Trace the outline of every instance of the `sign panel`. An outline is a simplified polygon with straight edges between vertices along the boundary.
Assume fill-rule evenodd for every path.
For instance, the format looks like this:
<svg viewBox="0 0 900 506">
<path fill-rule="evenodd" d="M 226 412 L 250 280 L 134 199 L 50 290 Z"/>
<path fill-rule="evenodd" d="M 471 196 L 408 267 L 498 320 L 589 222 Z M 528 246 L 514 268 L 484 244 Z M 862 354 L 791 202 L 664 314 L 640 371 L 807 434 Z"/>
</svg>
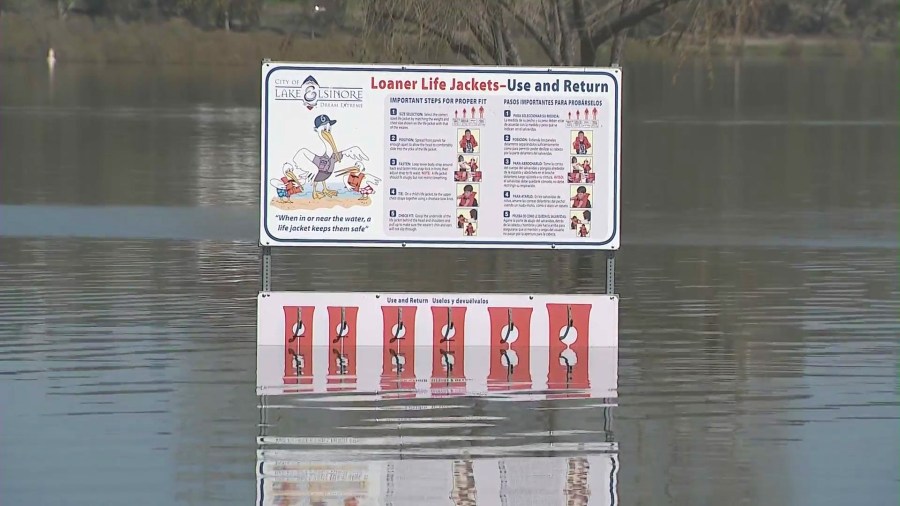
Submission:
<svg viewBox="0 0 900 506">
<path fill-rule="evenodd" d="M 260 244 L 272 246 L 309 245 L 354 246 L 597 249 L 617 250 L 619 243 L 621 94 L 621 69 L 592 68 L 460 67 L 312 64 L 263 62 L 262 68 L 262 108 Z"/>
<path fill-rule="evenodd" d="M 390 397 L 448 397 L 470 395 L 498 395 L 515 391 L 541 398 L 568 397 L 616 398 L 617 378 L 618 297 L 603 295 L 427 294 L 279 292 L 264 292 L 259 295 L 258 312 L 257 384 L 259 394 L 350 392 L 370 393 Z"/>
<path fill-rule="evenodd" d="M 259 346 L 283 345 L 287 341 L 305 346 L 383 346 L 399 353 L 412 347 L 444 347 L 463 343 L 467 346 L 489 347 L 497 353 L 531 347 L 549 347 L 559 352 L 599 347 L 616 347 L 618 343 L 618 296 L 582 294 L 428 293 L 326 292 L 292 292 L 262 292 L 258 295 L 257 342 Z"/>
</svg>

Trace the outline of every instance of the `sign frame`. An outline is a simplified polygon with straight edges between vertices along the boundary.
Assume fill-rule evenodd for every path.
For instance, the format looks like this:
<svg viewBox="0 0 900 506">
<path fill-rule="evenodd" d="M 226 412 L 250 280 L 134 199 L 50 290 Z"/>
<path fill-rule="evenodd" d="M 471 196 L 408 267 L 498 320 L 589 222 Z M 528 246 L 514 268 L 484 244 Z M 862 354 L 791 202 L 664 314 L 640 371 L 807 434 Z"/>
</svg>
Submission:
<svg viewBox="0 0 900 506">
<path fill-rule="evenodd" d="M 507 249 L 532 249 L 601 250 L 613 252 L 619 248 L 621 228 L 621 201 L 622 73 L 620 67 L 509 67 L 487 66 L 420 65 L 281 62 L 263 60 L 262 67 L 260 150 L 260 213 L 259 244 L 263 247 L 317 246 L 339 247 L 452 248 Z M 613 85 L 610 90 L 613 113 L 611 143 L 612 157 L 611 204 L 607 209 L 612 218 L 610 236 L 602 240 L 589 242 L 552 240 L 536 241 L 518 241 L 512 240 L 463 238 L 452 240 L 446 237 L 422 239 L 392 239 L 383 232 L 374 239 L 347 239 L 325 240 L 313 238 L 277 238 L 269 229 L 270 200 L 274 192 L 268 180 L 270 175 L 269 140 L 269 81 L 273 74 L 280 70 L 368 72 L 433 73 L 497 74 L 539 76 L 602 76 L 610 78 Z"/>
</svg>

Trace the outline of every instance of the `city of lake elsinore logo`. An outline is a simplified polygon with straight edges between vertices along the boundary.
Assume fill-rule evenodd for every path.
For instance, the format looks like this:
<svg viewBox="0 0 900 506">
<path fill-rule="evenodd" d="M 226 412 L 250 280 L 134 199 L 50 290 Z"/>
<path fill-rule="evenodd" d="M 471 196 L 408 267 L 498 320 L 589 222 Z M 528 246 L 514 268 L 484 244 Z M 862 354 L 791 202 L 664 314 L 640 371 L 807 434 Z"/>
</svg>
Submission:
<svg viewBox="0 0 900 506">
<path fill-rule="evenodd" d="M 305 78 L 300 87 L 300 91 L 299 95 L 285 90 L 279 90 L 276 85 L 276 99 L 281 99 L 294 100 L 298 99 L 302 100 L 307 109 L 311 110 L 319 104 L 334 103 L 343 103 L 352 107 L 351 103 L 357 103 L 360 107 L 362 103 L 362 88 L 338 87 L 323 87 L 318 82 L 311 74 Z"/>
<path fill-rule="evenodd" d="M 314 108 L 318 101 L 318 97 L 320 88 L 318 83 L 314 77 L 308 76 L 303 82 L 301 86 L 302 92 L 302 99 L 308 110 L 310 110 Z"/>
</svg>

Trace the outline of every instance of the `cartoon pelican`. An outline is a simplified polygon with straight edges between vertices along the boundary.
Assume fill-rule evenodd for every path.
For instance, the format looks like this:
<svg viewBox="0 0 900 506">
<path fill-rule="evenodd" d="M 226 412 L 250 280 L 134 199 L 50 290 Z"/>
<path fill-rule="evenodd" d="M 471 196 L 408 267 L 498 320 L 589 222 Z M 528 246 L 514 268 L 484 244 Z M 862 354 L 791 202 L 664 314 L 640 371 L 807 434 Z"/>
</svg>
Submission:
<svg viewBox="0 0 900 506">
<path fill-rule="evenodd" d="M 295 173 L 295 167 L 290 163 L 285 163 L 282 169 L 284 176 L 279 179 L 274 178 L 270 180 L 270 184 L 276 189 L 278 198 L 280 202 L 289 202 L 292 195 L 303 192 L 303 186 L 300 180 Z"/>
<path fill-rule="evenodd" d="M 359 200 L 365 202 L 369 201 L 369 195 L 374 194 L 375 191 L 371 184 L 378 185 L 381 181 L 381 179 L 365 172 L 365 167 L 362 161 L 357 161 L 355 165 L 335 172 L 335 176 L 342 177 L 345 187 L 352 191 L 361 195 Z M 364 179 L 372 182 L 367 184 L 363 185 Z"/>
<path fill-rule="evenodd" d="M 310 172 L 302 171 L 306 180 L 313 180 L 312 195 L 314 199 L 320 199 L 326 197 L 333 197 L 337 195 L 336 191 L 328 189 L 326 182 L 334 173 L 336 163 L 347 157 L 355 161 L 369 161 L 368 157 L 357 145 L 343 150 L 338 150 L 330 129 L 338 121 L 330 119 L 328 115 L 323 114 L 316 117 L 314 121 L 314 129 L 324 146 L 324 154 L 319 155 L 305 148 L 301 148 L 294 156 L 294 165 L 298 167 L 311 163 L 313 167 Z M 322 192 L 317 191 L 318 183 L 322 183 Z"/>
</svg>

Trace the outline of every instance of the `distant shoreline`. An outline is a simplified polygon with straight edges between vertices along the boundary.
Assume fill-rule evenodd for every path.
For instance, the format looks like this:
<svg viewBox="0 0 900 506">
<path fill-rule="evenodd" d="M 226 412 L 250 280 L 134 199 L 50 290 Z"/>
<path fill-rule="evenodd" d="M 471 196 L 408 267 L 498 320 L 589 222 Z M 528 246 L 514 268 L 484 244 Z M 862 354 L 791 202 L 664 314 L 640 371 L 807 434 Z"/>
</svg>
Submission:
<svg viewBox="0 0 900 506">
<path fill-rule="evenodd" d="M 288 35 L 266 30 L 248 32 L 204 31 L 179 18 L 159 23 L 128 23 L 74 17 L 65 21 L 47 17 L 31 17 L 4 12 L 0 19 L 0 61 L 44 61 L 51 46 L 58 63 L 101 64 L 181 64 L 223 66 L 245 65 L 266 58 L 300 61 L 356 62 L 364 59 L 364 50 L 358 40 L 349 35 L 338 35 L 312 39 L 300 34 Z M 737 52 L 749 58 L 883 58 L 896 59 L 900 53 L 895 42 L 880 41 L 863 43 L 853 39 L 776 37 L 769 38 L 747 37 Z M 641 40 L 630 40 L 624 57 L 638 60 L 673 59 L 671 49 L 651 46 Z M 714 58 L 725 57 L 736 53 L 733 39 L 725 38 L 713 42 L 710 53 Z M 449 63 L 465 63 L 451 54 L 423 55 L 422 61 Z M 547 64 L 540 55 L 522 54 L 527 64 Z"/>
</svg>

